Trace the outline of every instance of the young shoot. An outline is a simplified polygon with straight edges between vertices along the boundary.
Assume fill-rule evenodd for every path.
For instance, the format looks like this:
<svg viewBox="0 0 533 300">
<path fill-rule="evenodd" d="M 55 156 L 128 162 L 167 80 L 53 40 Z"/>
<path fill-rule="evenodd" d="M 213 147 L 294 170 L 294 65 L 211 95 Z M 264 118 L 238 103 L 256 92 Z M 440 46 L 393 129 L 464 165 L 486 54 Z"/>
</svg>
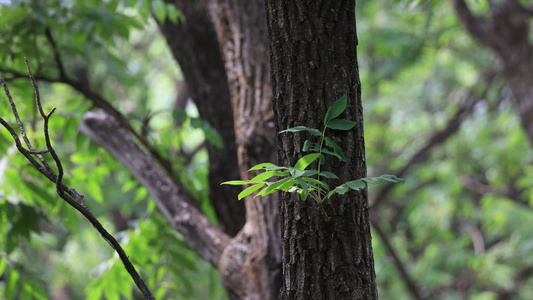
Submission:
<svg viewBox="0 0 533 300">
<path fill-rule="evenodd" d="M 279 132 L 284 133 L 309 132 L 313 136 L 304 142 L 302 151 L 311 153 L 302 157 L 291 167 L 278 166 L 271 163 L 262 163 L 254 166 L 249 171 L 257 170 L 262 172 L 248 181 L 239 180 L 223 182 L 222 184 L 237 185 L 251 185 L 238 194 L 239 200 L 259 190 L 255 196 L 264 196 L 279 191 L 298 193 L 304 202 L 310 197 L 320 205 L 335 194 L 344 194 L 350 190 L 358 190 L 363 189 L 369 184 L 380 184 L 386 181 L 396 183 L 404 183 L 404 180 L 393 175 L 383 175 L 376 177 L 366 177 L 346 182 L 332 189 L 322 178 L 339 179 L 334 173 L 321 170 L 321 166 L 325 164 L 327 158 L 334 157 L 341 161 L 346 163 L 346 158 L 341 147 L 326 135 L 326 129 L 346 131 L 351 129 L 355 126 L 356 122 L 338 117 L 347 109 L 347 95 L 345 94 L 327 109 L 322 130 L 300 126 L 293 127 Z M 318 160 L 316 170 L 307 168 Z"/>
</svg>

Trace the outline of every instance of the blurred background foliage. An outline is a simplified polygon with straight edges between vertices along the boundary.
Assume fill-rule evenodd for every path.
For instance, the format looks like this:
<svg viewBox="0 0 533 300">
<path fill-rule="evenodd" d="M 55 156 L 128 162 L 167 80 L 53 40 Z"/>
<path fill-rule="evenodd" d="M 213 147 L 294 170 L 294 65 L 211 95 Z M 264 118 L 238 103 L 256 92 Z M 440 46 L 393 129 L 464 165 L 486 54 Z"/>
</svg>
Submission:
<svg viewBox="0 0 533 300">
<path fill-rule="evenodd" d="M 503 290 L 516 299 L 528 299 L 533 293 L 533 233 L 528 225 L 533 218 L 533 179 L 532 152 L 510 100 L 511 95 L 494 55 L 465 33 L 448 1 L 395 0 L 361 0 L 357 2 L 358 51 L 363 94 L 368 171 L 371 176 L 388 173 L 403 177 L 407 184 L 370 188 L 370 199 L 377 281 L 380 299 L 414 299 L 416 293 L 427 299 L 497 299 Z M 37 77 L 45 110 L 58 107 L 50 125 L 50 132 L 66 172 L 65 183 L 86 195 L 87 204 L 110 232 L 114 232 L 158 299 L 226 299 L 216 271 L 194 254 L 160 214 L 146 192 L 119 163 L 79 132 L 77 126 L 84 112 L 93 108 L 83 94 L 64 78 L 73 78 L 90 85 L 130 120 L 135 128 L 144 132 L 156 149 L 170 160 L 207 215 L 214 221 L 213 210 L 208 201 L 206 173 L 208 164 L 204 141 L 221 145 L 219 138 L 206 121 L 200 120 L 194 104 L 190 101 L 183 112 L 174 108 L 181 73 L 156 25 L 154 18 L 185 22 L 179 10 L 160 1 L 136 0 L 83 1 L 77 0 L 13 0 L 0 7 L 0 75 L 6 79 L 30 138 L 37 149 L 42 148 L 42 122 L 36 115 L 33 91 L 27 78 L 23 58 L 27 57 Z M 16 150 L 8 131 L 1 129 L 0 137 L 0 299 L 108 299 L 133 298 L 137 292 L 132 286 L 133 282 L 112 250 L 80 215 L 56 196 L 54 185 L 42 178 Z M 1 96 L 0 115 L 11 123 L 15 122 L 6 98 Z M 485 1 L 469 1 L 475 12 L 487 11 Z M 63 71 L 55 58 L 62 57 Z"/>
</svg>

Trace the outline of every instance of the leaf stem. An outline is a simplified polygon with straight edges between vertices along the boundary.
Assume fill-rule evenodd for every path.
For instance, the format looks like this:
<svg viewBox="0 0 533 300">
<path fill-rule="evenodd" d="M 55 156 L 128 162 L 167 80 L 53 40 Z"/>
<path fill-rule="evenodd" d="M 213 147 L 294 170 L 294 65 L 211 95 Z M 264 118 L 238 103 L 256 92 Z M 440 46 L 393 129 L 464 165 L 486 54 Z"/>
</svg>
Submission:
<svg viewBox="0 0 533 300">
<path fill-rule="evenodd" d="M 317 179 L 319 181 L 320 181 L 320 177 L 321 163 L 320 156 L 324 156 L 322 154 L 323 145 L 325 138 L 325 132 L 327 127 L 327 123 L 324 124 L 324 129 L 323 129 L 320 143 L 319 152 L 319 158 L 317 170 L 318 170 Z M 319 193 L 320 197 L 318 202 L 318 199 L 317 202 L 322 203 L 324 199 L 322 199 L 322 197 Z"/>
</svg>

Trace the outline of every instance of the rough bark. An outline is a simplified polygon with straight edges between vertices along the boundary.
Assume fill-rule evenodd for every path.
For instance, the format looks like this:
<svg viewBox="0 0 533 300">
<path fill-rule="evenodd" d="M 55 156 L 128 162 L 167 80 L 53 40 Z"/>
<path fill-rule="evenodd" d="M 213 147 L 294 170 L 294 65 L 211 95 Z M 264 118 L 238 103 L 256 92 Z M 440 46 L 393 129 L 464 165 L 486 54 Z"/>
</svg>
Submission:
<svg viewBox="0 0 533 300">
<path fill-rule="evenodd" d="M 533 14 L 533 9 L 525 7 L 515 0 L 505 0 L 498 2 L 489 1 L 490 7 L 490 17 L 484 18 L 473 14 L 463 0 L 453 0 L 454 7 L 461 21 L 470 34 L 482 44 L 487 46 L 497 53 L 503 63 L 504 73 L 514 96 L 515 106 L 519 114 L 522 126 L 533 146 L 533 48 L 529 41 L 531 18 Z"/>
<path fill-rule="evenodd" d="M 245 219 L 245 211 L 244 202 L 236 201 L 239 190 L 231 186 L 221 184 L 222 182 L 238 177 L 240 173 L 237 160 L 237 154 L 234 129 L 233 116 L 226 74 L 219 45 L 213 25 L 205 8 L 200 1 L 172 0 L 167 0 L 168 3 L 173 3 L 186 16 L 186 22 L 177 24 L 167 21 L 159 24 L 160 29 L 167 41 L 174 57 L 179 64 L 186 82 L 188 90 L 199 111 L 201 117 L 207 120 L 215 128 L 222 138 L 224 144 L 222 148 L 218 148 L 210 143 L 207 144 L 210 164 L 208 177 L 210 190 L 210 198 L 216 213 L 218 221 L 225 232 L 234 237 L 243 226 Z"/>
<path fill-rule="evenodd" d="M 219 43 L 222 50 L 229 86 L 234 117 L 238 159 L 242 178 L 250 178 L 246 171 L 255 164 L 268 161 L 275 161 L 275 136 L 271 103 L 270 70 L 268 59 L 266 20 L 263 1 L 259 0 L 210 0 L 208 6 L 211 17 L 214 21 Z M 268 197 L 260 198 L 248 197 L 245 201 L 247 217 L 245 227 L 226 249 L 219 265 L 223 282 L 232 298 L 259 299 L 276 299 L 281 283 L 281 239 L 279 231 L 278 202 L 276 194 Z"/>
<path fill-rule="evenodd" d="M 277 131 L 299 125 L 321 129 L 326 109 L 344 93 L 348 93 L 348 107 L 344 116 L 359 123 L 353 130 L 346 132 L 327 131 L 327 135 L 337 142 L 345 151 L 347 162 L 342 163 L 334 159 L 326 163 L 325 168 L 334 171 L 343 182 L 364 177 L 366 172 L 363 132 L 363 119 L 356 53 L 355 1 L 296 1 L 267 0 L 267 19 L 271 60 L 274 111 Z M 327 200 L 323 205 L 329 220 L 324 215 L 316 203 L 310 200 L 302 202 L 297 195 L 285 194 L 281 197 L 280 215 L 283 240 L 283 284 L 280 295 L 281 299 L 377 299 L 377 293 L 370 230 L 367 194 L 365 190 L 357 193 L 353 192 Z M 304 134 L 283 134 L 278 136 L 278 156 L 280 165 L 292 165 L 302 156 L 301 149 L 304 140 L 309 137 Z M 341 183 L 332 181 L 332 185 Z"/>
<path fill-rule="evenodd" d="M 202 114 L 218 129 L 211 116 L 218 113 L 221 106 L 226 111 L 222 114 L 226 120 L 233 121 L 235 132 L 234 138 L 240 174 L 224 173 L 221 181 L 239 178 L 249 178 L 248 169 L 257 163 L 275 160 L 275 144 L 272 115 L 270 80 L 267 46 L 266 23 L 263 1 L 169 1 L 177 6 L 185 15 L 187 20 L 185 24 L 176 25 L 166 22 L 160 26 L 171 48 L 183 71 L 189 87 L 204 88 L 207 81 L 217 88 L 208 92 L 217 95 L 229 95 L 231 101 L 219 101 L 215 106 L 213 101 L 207 99 L 210 95 L 193 96 Z M 246 208 L 246 224 L 225 250 L 220 260 L 219 267 L 223 283 L 231 299 L 276 299 L 281 283 L 281 241 L 279 231 L 278 205 L 276 195 L 267 198 L 248 199 L 244 201 Z M 211 164 L 227 162 L 222 158 L 210 155 Z M 232 201 L 236 202 L 238 198 L 234 195 L 223 202 Z M 229 118 L 227 107 L 234 108 Z M 236 193 L 240 192 L 236 187 L 230 187 Z M 232 139 L 228 134 L 223 140 Z M 224 64 L 220 73 L 222 59 Z M 225 91 L 220 85 L 225 85 Z"/>
</svg>

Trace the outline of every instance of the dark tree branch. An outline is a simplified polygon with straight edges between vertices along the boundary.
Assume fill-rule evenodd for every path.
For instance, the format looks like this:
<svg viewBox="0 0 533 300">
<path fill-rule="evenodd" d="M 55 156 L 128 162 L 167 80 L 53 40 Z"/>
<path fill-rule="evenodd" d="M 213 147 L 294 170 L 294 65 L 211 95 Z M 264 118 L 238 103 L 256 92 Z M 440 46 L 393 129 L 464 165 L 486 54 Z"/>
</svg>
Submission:
<svg viewBox="0 0 533 300">
<path fill-rule="evenodd" d="M 164 22 L 158 22 L 159 27 L 183 73 L 185 83 L 180 90 L 180 94 L 185 92 L 183 87 L 185 87 L 198 109 L 201 118 L 209 118 L 210 123 L 220 135 L 224 144 L 224 148 L 218 148 L 211 144 L 207 144 L 210 164 L 208 176 L 210 199 L 222 228 L 231 236 L 235 236 L 243 227 L 246 214 L 244 201 L 235 201 L 240 190 L 226 185 L 219 185 L 230 178 L 239 178 L 240 173 L 237 155 L 237 150 L 232 107 L 227 75 L 222 58 L 222 54 L 213 23 L 208 14 L 205 1 L 167 0 L 164 2 L 174 4 L 184 15 L 188 22 L 175 24 L 168 20 Z M 186 39 L 187 43 L 183 43 Z"/>
<path fill-rule="evenodd" d="M 466 102 L 461 106 L 453 117 L 448 122 L 445 128 L 442 130 L 434 132 L 423 147 L 417 151 L 399 171 L 393 173 L 399 177 L 404 177 L 410 169 L 419 164 L 424 162 L 428 159 L 431 152 L 436 146 L 440 145 L 459 130 L 465 119 L 472 113 L 475 106 L 478 102 L 485 98 L 488 91 L 486 88 L 481 95 L 477 96 L 470 94 L 467 98 Z M 380 204 L 386 200 L 388 194 L 395 185 L 390 184 L 385 184 L 371 203 L 373 208 L 377 208 Z M 496 77 L 494 72 L 490 72 L 485 75 L 483 80 L 487 82 L 488 87 Z"/>
<path fill-rule="evenodd" d="M 401 278 L 404 282 L 406 286 L 408 291 L 410 292 L 414 299 L 421 300 L 423 298 L 419 289 L 414 281 L 408 273 L 404 264 L 396 252 L 389 239 L 385 232 L 381 228 L 377 222 L 371 219 L 373 228 L 378 234 L 388 252 L 392 257 L 397 269 L 401 276 Z"/>
<path fill-rule="evenodd" d="M 118 254 L 126 269 L 146 299 L 155 299 L 129 259 L 127 255 L 121 246 L 117 241 L 102 225 L 94 216 L 83 200 L 84 196 L 78 193 L 73 189 L 69 188 L 62 183 L 63 169 L 60 160 L 52 146 L 48 130 L 48 123 L 50 118 L 55 110 L 55 106 L 48 114 L 45 114 L 42 108 L 39 92 L 27 60 L 25 59 L 26 64 L 31 81 L 35 92 L 37 105 L 40 113 L 44 120 L 44 133 L 47 149 L 43 151 L 37 151 L 33 149 L 27 137 L 13 100 L 10 94 L 6 83 L 4 79 L 0 77 L 0 81 L 3 86 L 6 95 L 12 107 L 12 111 L 19 126 L 22 135 L 30 151 L 24 148 L 18 136 L 10 125 L 4 119 L 0 118 L 0 122 L 11 134 L 16 144 L 17 148 L 36 168 L 40 172 L 50 180 L 56 184 L 56 189 L 59 196 L 88 219 L 91 224 L 95 227 L 102 236 Z M 43 163 L 42 165 L 30 155 L 36 152 L 42 153 L 47 151 L 51 153 L 58 169 L 57 176 L 46 163 L 42 157 L 38 157 Z M 35 155 L 40 156 L 40 154 Z"/>
<path fill-rule="evenodd" d="M 45 30 L 45 34 L 52 47 L 52 50 L 54 55 L 54 59 L 57 65 L 57 66 L 59 73 L 59 77 L 62 78 L 66 78 L 67 76 L 64 66 L 61 59 L 60 53 L 54 38 L 50 29 L 48 26 Z"/>
<path fill-rule="evenodd" d="M 223 251 L 229 242 L 229 237 L 216 226 L 211 223 L 196 207 L 196 200 L 181 186 L 172 181 L 150 156 L 143 151 L 134 141 L 128 133 L 114 118 L 104 112 L 100 111 L 96 113 L 92 112 L 86 113 L 80 125 L 80 130 L 123 164 L 130 172 L 148 191 L 165 217 L 174 228 L 183 235 L 185 242 L 201 257 L 216 267 Z"/>
<path fill-rule="evenodd" d="M 489 25 L 488 21 L 480 17 L 473 14 L 467 5 L 464 0 L 452 0 L 455 9 L 461 21 L 467 30 L 477 39 L 483 44 L 491 46 L 495 44 L 494 39 L 489 29 Z"/>
</svg>

